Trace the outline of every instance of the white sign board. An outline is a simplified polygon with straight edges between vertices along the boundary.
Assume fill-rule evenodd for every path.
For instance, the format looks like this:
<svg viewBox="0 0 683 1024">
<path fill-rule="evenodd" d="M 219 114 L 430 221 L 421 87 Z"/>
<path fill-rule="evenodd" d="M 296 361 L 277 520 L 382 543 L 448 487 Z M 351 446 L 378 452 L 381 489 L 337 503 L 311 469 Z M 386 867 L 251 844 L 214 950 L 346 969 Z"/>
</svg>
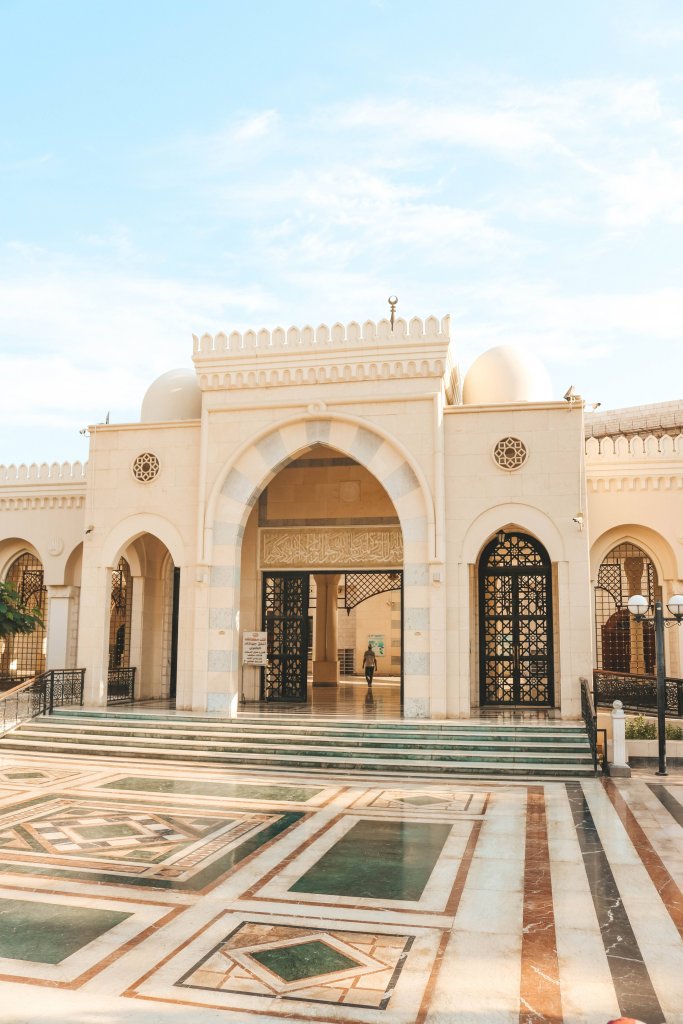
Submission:
<svg viewBox="0 0 683 1024">
<path fill-rule="evenodd" d="M 373 649 L 376 656 L 383 656 L 385 652 L 384 650 L 385 646 L 385 638 L 384 634 L 373 634 L 368 636 L 368 643 Z"/>
<path fill-rule="evenodd" d="M 262 666 L 267 666 L 267 633 L 264 631 L 245 631 L 243 634 L 243 664 Z"/>
</svg>

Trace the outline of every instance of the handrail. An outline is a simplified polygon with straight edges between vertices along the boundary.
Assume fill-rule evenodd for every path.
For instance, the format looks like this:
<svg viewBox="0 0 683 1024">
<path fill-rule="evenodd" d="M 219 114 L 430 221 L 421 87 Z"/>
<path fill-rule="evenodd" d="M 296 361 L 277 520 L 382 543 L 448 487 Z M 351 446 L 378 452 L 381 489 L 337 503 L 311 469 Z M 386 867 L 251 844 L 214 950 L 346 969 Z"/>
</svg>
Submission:
<svg viewBox="0 0 683 1024">
<path fill-rule="evenodd" d="M 590 745 L 593 760 L 594 770 L 597 774 L 598 763 L 597 744 L 597 716 L 593 700 L 593 696 L 587 679 L 581 677 L 581 697 L 582 713 Z"/>
<path fill-rule="evenodd" d="M 52 714 L 54 707 L 83 703 L 85 669 L 51 669 L 5 692 L 0 694 L 0 737 L 17 726 L 42 714 Z"/>
<path fill-rule="evenodd" d="M 12 688 L 6 691 L 0 692 L 0 702 L 1 702 L 12 696 L 22 690 L 26 689 L 34 684 L 38 680 L 42 677 L 39 675 L 26 680 Z"/>
<path fill-rule="evenodd" d="M 620 700 L 626 710 L 640 712 L 655 712 L 657 708 L 657 690 L 656 677 L 652 675 L 619 672 L 600 669 L 595 669 L 593 673 L 595 700 L 596 706 L 611 706 L 615 699 Z M 683 678 L 667 676 L 665 681 L 666 695 L 666 705 L 665 712 L 667 717 L 678 718 L 683 717 Z"/>
</svg>

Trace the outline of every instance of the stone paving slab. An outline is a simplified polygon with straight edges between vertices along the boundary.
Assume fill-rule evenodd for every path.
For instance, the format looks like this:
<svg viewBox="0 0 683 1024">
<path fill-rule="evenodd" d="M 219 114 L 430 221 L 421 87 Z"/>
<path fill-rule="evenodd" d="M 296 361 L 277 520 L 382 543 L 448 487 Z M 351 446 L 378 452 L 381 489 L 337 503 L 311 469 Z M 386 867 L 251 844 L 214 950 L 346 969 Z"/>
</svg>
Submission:
<svg viewBox="0 0 683 1024">
<path fill-rule="evenodd" d="M 0 1003 L 2 1024 L 106 1024 L 315 1021 L 384 1024 L 604 1024 L 614 1016 L 634 1016 L 648 1024 L 683 1024 L 683 775 L 676 773 L 665 779 L 640 772 L 629 780 L 507 781 L 456 779 L 406 781 L 255 773 L 127 761 L 125 766 L 80 758 L 41 758 L 0 753 Z"/>
</svg>

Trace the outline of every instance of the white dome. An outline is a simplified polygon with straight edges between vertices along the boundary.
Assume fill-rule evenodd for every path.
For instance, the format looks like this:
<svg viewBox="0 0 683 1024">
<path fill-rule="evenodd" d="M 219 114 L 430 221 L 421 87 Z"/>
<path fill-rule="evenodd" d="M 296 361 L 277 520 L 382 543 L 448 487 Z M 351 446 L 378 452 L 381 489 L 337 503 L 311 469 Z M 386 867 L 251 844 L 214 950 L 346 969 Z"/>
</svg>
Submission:
<svg viewBox="0 0 683 1024">
<path fill-rule="evenodd" d="M 152 383 L 144 396 L 141 408 L 141 422 L 150 423 L 196 419 L 201 417 L 201 392 L 195 372 L 191 369 L 180 368 L 171 370 L 163 374 Z"/>
<path fill-rule="evenodd" d="M 465 376 L 463 387 L 463 403 L 467 405 L 489 405 L 552 400 L 552 385 L 548 372 L 537 357 L 510 346 L 498 346 L 486 351 L 476 359 Z"/>
</svg>

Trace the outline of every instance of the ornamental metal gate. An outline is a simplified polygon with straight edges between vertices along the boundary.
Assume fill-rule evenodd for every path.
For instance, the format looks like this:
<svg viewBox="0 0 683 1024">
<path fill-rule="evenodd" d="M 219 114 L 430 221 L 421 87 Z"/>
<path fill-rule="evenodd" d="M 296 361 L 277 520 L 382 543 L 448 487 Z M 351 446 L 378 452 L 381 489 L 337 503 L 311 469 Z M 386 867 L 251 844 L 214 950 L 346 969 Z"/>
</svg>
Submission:
<svg viewBox="0 0 683 1024">
<path fill-rule="evenodd" d="M 307 666 L 309 639 L 309 573 L 282 572 L 265 574 L 263 578 L 263 628 L 267 634 L 267 667 L 261 670 L 261 699 L 267 701 L 307 702 Z"/>
<path fill-rule="evenodd" d="M 544 548 L 534 539 L 524 534 L 510 533 L 499 535 L 488 544 L 482 555 L 479 573 L 480 649 L 480 704 L 488 706 L 553 706 L 554 700 L 552 629 L 552 593 L 550 560 Z"/>
</svg>

